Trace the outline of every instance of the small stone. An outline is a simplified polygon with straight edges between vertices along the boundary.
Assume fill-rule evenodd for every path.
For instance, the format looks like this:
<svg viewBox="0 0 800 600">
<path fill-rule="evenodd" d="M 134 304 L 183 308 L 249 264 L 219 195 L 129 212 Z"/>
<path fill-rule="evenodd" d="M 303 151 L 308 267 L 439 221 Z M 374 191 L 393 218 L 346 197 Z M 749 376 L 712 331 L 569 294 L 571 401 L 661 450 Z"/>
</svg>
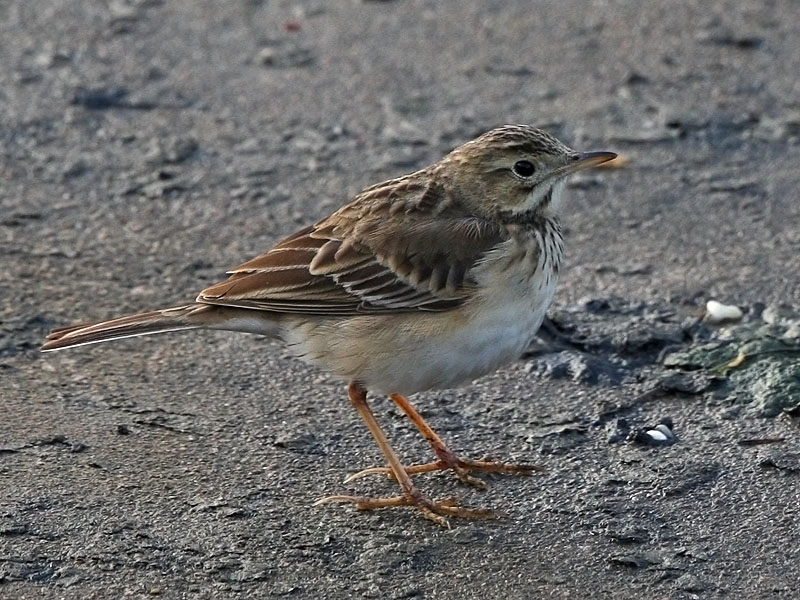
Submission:
<svg viewBox="0 0 800 600">
<path fill-rule="evenodd" d="M 672 420 L 668 417 L 661 420 L 659 424 L 654 427 L 642 428 L 630 431 L 627 440 L 641 445 L 656 446 L 666 446 L 674 444 L 677 439 L 672 429 Z"/>
<path fill-rule="evenodd" d="M 278 46 L 267 46 L 259 50 L 256 59 L 259 64 L 270 67 L 281 68 L 295 68 L 309 66 L 314 62 L 314 56 L 311 49 L 293 44 L 286 44 Z"/>
<path fill-rule="evenodd" d="M 714 300 L 709 300 L 706 304 L 706 321 L 713 324 L 717 324 L 725 322 L 742 320 L 743 315 L 743 311 L 738 307 L 734 305 L 726 305 Z"/>
<path fill-rule="evenodd" d="M 277 52 L 275 47 L 265 47 L 260 49 L 257 55 L 257 59 L 260 64 L 272 66 Z"/>
<path fill-rule="evenodd" d="M 655 442 L 659 443 L 663 443 L 669 441 L 669 437 L 660 431 L 656 430 L 647 430 L 645 433 Z"/>
<path fill-rule="evenodd" d="M 766 323 L 772 325 L 776 324 L 791 323 L 796 321 L 798 317 L 797 313 L 791 306 L 784 304 L 772 304 L 765 307 L 761 315 L 762 320 Z"/>
<path fill-rule="evenodd" d="M 669 427 L 666 424 L 662 423 L 656 426 L 655 430 L 663 435 L 666 439 L 670 439 L 674 438 L 674 435 Z"/>
</svg>

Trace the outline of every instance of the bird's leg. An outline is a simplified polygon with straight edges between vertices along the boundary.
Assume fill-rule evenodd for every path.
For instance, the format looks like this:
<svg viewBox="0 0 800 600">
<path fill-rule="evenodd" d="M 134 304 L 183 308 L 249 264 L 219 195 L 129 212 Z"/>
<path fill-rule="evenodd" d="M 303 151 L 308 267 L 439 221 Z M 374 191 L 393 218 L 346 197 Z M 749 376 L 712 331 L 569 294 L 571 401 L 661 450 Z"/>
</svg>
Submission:
<svg viewBox="0 0 800 600">
<path fill-rule="evenodd" d="M 323 498 L 314 504 L 333 502 L 353 502 L 358 509 L 364 510 L 400 506 L 414 506 L 427 518 L 443 526 L 449 526 L 444 516 L 453 516 L 471 518 L 490 518 L 494 516 L 489 510 L 457 507 L 451 501 L 436 502 L 422 495 L 413 484 L 411 479 L 374 416 L 366 401 L 366 390 L 356 382 L 351 382 L 348 388 L 349 399 L 363 419 L 389 464 L 388 468 L 400 486 L 403 495 L 389 498 L 376 498 L 340 495 Z"/>
<path fill-rule="evenodd" d="M 528 475 L 536 471 L 545 471 L 542 467 L 534 465 L 505 463 L 493 461 L 479 461 L 461 458 L 451 451 L 442 440 L 403 395 L 391 393 L 390 397 L 408 417 L 431 446 L 438 459 L 434 462 L 406 467 L 405 471 L 407 475 L 452 469 L 462 482 L 485 490 L 487 486 L 484 481 L 470 475 L 468 471 L 482 471 L 506 473 L 514 473 Z M 383 467 L 372 467 L 349 476 L 348 481 L 372 474 L 387 474 L 390 478 L 394 478 L 394 472 L 391 468 Z"/>
</svg>

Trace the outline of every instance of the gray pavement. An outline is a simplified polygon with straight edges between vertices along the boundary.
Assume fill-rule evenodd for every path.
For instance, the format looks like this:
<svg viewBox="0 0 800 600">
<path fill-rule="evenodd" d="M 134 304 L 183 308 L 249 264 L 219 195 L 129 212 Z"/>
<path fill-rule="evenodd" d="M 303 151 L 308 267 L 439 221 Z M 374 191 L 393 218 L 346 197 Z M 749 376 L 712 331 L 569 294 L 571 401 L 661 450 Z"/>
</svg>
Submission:
<svg viewBox="0 0 800 600">
<path fill-rule="evenodd" d="M 769 415 L 749 408 L 750 391 L 734 388 L 655 386 L 667 344 L 697 341 L 686 324 L 701 315 L 709 297 L 741 306 L 755 320 L 764 307 L 796 311 L 800 303 L 799 37 L 798 3 L 526 1 L 108 1 L 14 0 L 0 3 L 0 494 L 0 598 L 782 598 L 799 597 L 800 437 L 791 410 Z M 36 350 L 50 327 L 185 302 L 232 267 L 270 247 L 279 237 L 324 215 L 369 184 L 424 166 L 463 141 L 508 121 L 538 124 L 578 149 L 615 150 L 628 160 L 623 168 L 599 170 L 577 178 L 567 190 L 567 262 L 552 315 L 570 336 L 588 323 L 618 342 L 587 347 L 562 374 L 551 345 L 463 389 L 418 395 L 414 403 L 454 448 L 470 456 L 488 455 L 542 464 L 549 472 L 530 478 L 490 477 L 488 492 L 462 488 L 444 475 L 419 479 L 425 492 L 503 511 L 496 521 L 455 521 L 444 531 L 407 510 L 360 513 L 347 506 L 311 506 L 328 493 L 393 494 L 392 482 L 379 478 L 342 483 L 347 474 L 380 461 L 377 449 L 348 402 L 343 384 L 294 360 L 279 345 L 248 335 L 192 332 L 121 342 L 42 356 Z M 411 463 L 428 459 L 425 443 L 386 400 L 374 399 L 374 408 L 399 450 Z M 640 445 L 614 437 L 619 426 L 650 427 L 671 417 L 678 442 L 668 446 Z"/>
</svg>

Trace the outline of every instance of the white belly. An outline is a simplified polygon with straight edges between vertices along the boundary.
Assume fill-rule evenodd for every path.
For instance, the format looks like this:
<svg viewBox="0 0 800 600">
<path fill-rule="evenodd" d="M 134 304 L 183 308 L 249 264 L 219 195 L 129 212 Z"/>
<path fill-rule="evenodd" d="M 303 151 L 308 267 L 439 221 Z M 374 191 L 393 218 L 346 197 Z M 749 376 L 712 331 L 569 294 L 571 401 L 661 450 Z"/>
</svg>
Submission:
<svg viewBox="0 0 800 600">
<path fill-rule="evenodd" d="M 556 285 L 556 273 L 548 266 L 523 260 L 514 262 L 498 278 L 497 270 L 487 263 L 475 273 L 479 291 L 463 307 L 447 312 L 422 312 L 361 316 L 335 320 L 298 322 L 287 331 L 286 338 L 301 357 L 347 380 L 357 380 L 372 392 L 410 394 L 432 388 L 447 388 L 468 382 L 518 358 L 535 335 L 553 298 Z M 550 277 L 541 276 L 549 270 Z"/>
<path fill-rule="evenodd" d="M 464 373 L 458 380 L 471 379 L 486 374 L 509 362 L 518 359 L 536 334 L 552 301 L 556 287 L 556 282 L 553 276 L 548 283 L 543 281 L 539 277 L 529 281 L 528 290 L 510 289 L 505 295 L 499 292 L 487 298 L 477 306 L 470 326 L 461 330 L 454 340 L 453 349 L 464 365 L 455 370 Z M 461 348 L 460 353 L 455 348 Z"/>
</svg>

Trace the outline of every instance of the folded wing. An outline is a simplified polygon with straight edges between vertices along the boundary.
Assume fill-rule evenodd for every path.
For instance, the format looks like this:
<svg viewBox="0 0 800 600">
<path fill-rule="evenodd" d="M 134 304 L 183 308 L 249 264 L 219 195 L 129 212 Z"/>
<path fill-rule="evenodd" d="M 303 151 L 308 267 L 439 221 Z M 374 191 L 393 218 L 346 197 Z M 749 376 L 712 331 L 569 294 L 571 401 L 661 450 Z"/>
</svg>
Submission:
<svg viewBox="0 0 800 600">
<path fill-rule="evenodd" d="M 475 290 L 469 272 L 488 251 L 504 239 L 503 231 L 497 225 L 464 213 L 457 200 L 448 196 L 441 187 L 416 174 L 371 188 L 328 218 L 285 239 L 267 252 L 229 271 L 229 279 L 205 289 L 197 298 L 197 302 L 281 312 L 323 315 L 346 315 L 403 311 L 442 311 L 461 305 Z"/>
</svg>

